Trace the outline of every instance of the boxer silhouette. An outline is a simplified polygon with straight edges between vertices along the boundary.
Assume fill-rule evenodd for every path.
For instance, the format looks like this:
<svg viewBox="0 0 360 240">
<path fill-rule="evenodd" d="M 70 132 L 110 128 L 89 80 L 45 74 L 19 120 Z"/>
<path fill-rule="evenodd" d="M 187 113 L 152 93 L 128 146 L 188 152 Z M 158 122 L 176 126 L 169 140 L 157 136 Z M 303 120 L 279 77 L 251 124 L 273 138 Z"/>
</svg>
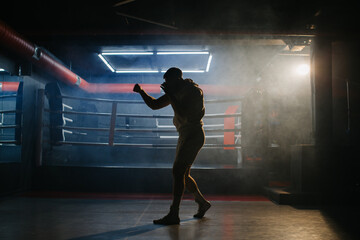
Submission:
<svg viewBox="0 0 360 240">
<path fill-rule="evenodd" d="M 204 144 L 205 138 L 202 119 L 205 113 L 204 100 L 203 93 L 199 86 L 190 79 L 182 79 L 182 71 L 178 68 L 172 67 L 165 73 L 163 77 L 165 81 L 161 86 L 165 94 L 157 99 L 154 98 L 146 93 L 139 84 L 135 84 L 133 91 L 139 93 L 147 106 L 154 110 L 162 108 L 171 104 L 174 111 L 173 123 L 178 131 L 179 135 L 176 151 L 176 155 L 172 170 L 173 176 L 173 198 L 169 213 L 161 219 L 154 220 L 154 224 L 169 225 L 180 223 L 179 214 L 179 207 L 185 188 L 194 195 L 195 200 L 198 205 L 198 212 L 193 216 L 196 218 L 202 218 L 211 206 L 210 202 L 205 199 L 201 193 L 195 181 L 190 175 L 190 169 L 198 153 Z"/>
</svg>

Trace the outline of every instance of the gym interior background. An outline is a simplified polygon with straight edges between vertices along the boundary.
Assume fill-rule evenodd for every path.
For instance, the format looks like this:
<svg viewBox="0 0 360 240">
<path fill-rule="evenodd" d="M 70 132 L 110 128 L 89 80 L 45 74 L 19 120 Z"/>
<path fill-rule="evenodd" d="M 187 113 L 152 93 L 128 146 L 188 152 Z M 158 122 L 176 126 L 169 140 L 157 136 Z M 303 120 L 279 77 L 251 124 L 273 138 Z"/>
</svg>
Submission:
<svg viewBox="0 0 360 240">
<path fill-rule="evenodd" d="M 299 204 L 358 203 L 360 190 L 359 159 L 360 119 L 359 98 L 360 92 L 358 72 L 359 56 L 359 27 L 353 24 L 356 8 L 316 4 L 306 5 L 261 4 L 227 1 L 222 4 L 211 1 L 192 3 L 172 1 L 111 1 L 104 3 L 75 2 L 65 1 L 55 6 L 45 1 L 21 1 L 20 7 L 13 3 L 6 9 L 1 9 L 0 40 L 0 195 L 7 196 L 29 192 L 171 193 L 171 170 L 177 136 L 172 124 L 172 109 L 168 107 L 154 112 L 143 104 L 140 97 L 132 92 L 132 86 L 138 82 L 154 97 L 161 96 L 162 75 L 167 68 L 177 66 L 183 70 L 184 78 L 192 78 L 204 90 L 206 113 L 204 120 L 206 136 L 206 144 L 199 154 L 192 171 L 203 191 L 210 194 L 228 194 L 263 195 L 280 204 Z"/>
</svg>

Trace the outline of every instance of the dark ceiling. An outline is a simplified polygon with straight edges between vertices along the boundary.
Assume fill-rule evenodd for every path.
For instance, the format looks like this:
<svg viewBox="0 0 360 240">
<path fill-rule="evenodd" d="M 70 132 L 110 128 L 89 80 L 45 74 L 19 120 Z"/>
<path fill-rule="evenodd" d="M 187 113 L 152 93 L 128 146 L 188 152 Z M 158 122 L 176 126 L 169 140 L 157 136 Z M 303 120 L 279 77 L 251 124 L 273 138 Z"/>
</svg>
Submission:
<svg viewBox="0 0 360 240">
<path fill-rule="evenodd" d="M 192 42 L 186 43 L 198 45 L 200 41 L 194 40 L 194 36 L 214 35 L 219 36 L 271 36 L 304 36 L 320 34 L 325 36 L 332 35 L 343 35 L 358 36 L 359 30 L 358 18 L 359 3 L 350 5 L 343 3 L 324 4 L 314 1 L 289 1 L 275 0 L 271 1 L 211 0 L 117 0 L 100 1 L 68 0 L 58 1 L 36 0 L 20 0 L 8 2 L 0 8 L 0 19 L 30 41 L 45 48 L 83 77 L 91 76 L 96 72 L 101 75 L 107 70 L 105 66 L 100 65 L 97 55 L 104 47 L 124 44 L 154 44 L 149 36 L 156 36 L 157 41 L 161 40 L 161 36 L 171 36 L 171 42 L 164 40 L 159 44 L 180 44 L 173 39 L 180 39 L 186 36 L 192 36 Z"/>
<path fill-rule="evenodd" d="M 36 0 L 27 1 L 22 0 L 8 2 L 7 7 L 0 7 L 0 18 L 21 33 L 28 35 L 46 36 L 51 35 L 100 35 L 148 32 L 166 32 L 174 33 L 211 31 L 217 32 L 268 33 L 307 33 L 320 28 L 323 32 L 336 31 L 355 31 L 359 29 L 357 22 L 359 3 L 352 1 L 352 5 L 341 2 L 323 4 L 315 1 L 287 1 L 275 0 L 271 1 L 229 0 L 151 0 L 116 0 L 100 1 L 68 0 L 58 1 Z"/>
</svg>

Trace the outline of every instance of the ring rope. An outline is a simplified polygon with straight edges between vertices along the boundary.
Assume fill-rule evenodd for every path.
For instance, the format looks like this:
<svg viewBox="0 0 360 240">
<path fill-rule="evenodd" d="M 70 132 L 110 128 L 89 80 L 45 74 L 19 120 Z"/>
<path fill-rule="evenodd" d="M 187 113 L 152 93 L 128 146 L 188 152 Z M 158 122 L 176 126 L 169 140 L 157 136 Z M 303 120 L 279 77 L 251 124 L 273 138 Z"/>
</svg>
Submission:
<svg viewBox="0 0 360 240">
<path fill-rule="evenodd" d="M 16 113 L 21 113 L 21 111 L 17 110 L 0 110 L 0 114 Z"/>
<path fill-rule="evenodd" d="M 2 125 L 1 124 L 0 129 L 11 128 L 20 128 L 20 126 L 18 125 Z"/>
<path fill-rule="evenodd" d="M 86 112 L 66 111 L 52 111 L 49 109 L 45 109 L 45 111 L 50 113 L 65 114 L 70 114 L 89 115 L 107 116 L 111 116 L 111 113 L 104 113 Z M 116 114 L 117 117 L 124 117 L 143 118 L 172 118 L 175 116 L 171 115 L 153 115 L 135 114 Z M 240 117 L 241 115 L 241 113 L 236 113 L 234 114 L 205 114 L 204 118 L 223 118 Z"/>
<path fill-rule="evenodd" d="M 11 94 L 13 95 L 0 95 L 0 98 L 14 98 L 18 96 L 15 94 Z"/>
<path fill-rule="evenodd" d="M 131 129 L 115 128 L 114 131 L 119 132 L 152 132 L 161 133 L 172 132 L 176 132 L 176 129 L 145 129 L 147 128 L 141 129 Z M 85 130 L 92 131 L 110 131 L 110 129 L 108 128 L 100 128 L 82 127 L 62 126 L 57 126 L 56 128 L 60 129 L 75 130 L 80 130 L 87 131 Z M 236 129 L 204 129 L 205 132 L 230 132 L 239 131 L 242 129 L 238 128 L 234 128 Z M 50 125 L 43 125 L 46 127 L 50 127 Z"/>
<path fill-rule="evenodd" d="M 148 147 L 152 148 L 161 147 L 169 147 L 174 148 L 178 145 L 176 144 L 142 144 L 122 143 L 114 143 L 113 146 L 133 147 Z M 108 143 L 88 142 L 76 142 L 64 141 L 60 141 L 56 143 L 67 145 L 85 145 L 102 146 L 106 146 L 110 145 Z M 229 145 L 221 144 L 205 144 L 204 147 L 212 148 L 225 147 L 241 147 L 241 145 L 237 144 L 227 144 Z"/>
<path fill-rule="evenodd" d="M 114 102 L 118 103 L 135 104 L 145 104 L 144 101 L 140 100 L 115 100 L 98 98 L 94 98 L 78 97 L 63 95 L 61 96 L 56 96 L 59 98 L 72 99 L 77 100 L 94 101 L 107 102 L 111 103 Z M 205 103 L 214 103 L 233 102 L 241 101 L 244 99 L 242 98 L 233 98 L 231 99 L 212 99 L 204 100 Z"/>
</svg>

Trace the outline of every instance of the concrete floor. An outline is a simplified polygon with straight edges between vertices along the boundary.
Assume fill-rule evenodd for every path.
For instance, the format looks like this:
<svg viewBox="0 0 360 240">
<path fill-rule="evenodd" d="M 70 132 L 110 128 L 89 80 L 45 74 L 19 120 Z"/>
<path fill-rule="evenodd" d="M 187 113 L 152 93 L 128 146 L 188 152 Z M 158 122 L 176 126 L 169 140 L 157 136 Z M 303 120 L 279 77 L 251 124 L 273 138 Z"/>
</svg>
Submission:
<svg viewBox="0 0 360 240">
<path fill-rule="evenodd" d="M 355 239 L 354 233 L 338 222 L 339 218 L 333 218 L 322 210 L 316 209 L 301 209 L 283 205 L 277 205 L 269 201 L 212 201 L 213 205 L 204 219 L 198 220 L 192 217 L 197 209 L 196 203 L 189 200 L 183 200 L 181 207 L 181 225 L 167 226 L 152 225 L 152 220 L 162 217 L 170 206 L 170 200 L 143 199 L 139 200 L 73 199 L 69 198 L 39 198 L 17 197 L 0 200 L 0 240 L 31 240 L 38 239 L 53 240 L 64 239 L 81 240 L 126 239 L 182 239 L 186 240 L 195 239 L 248 239 L 255 240 L 268 239 L 284 240 L 297 239 L 306 240 L 317 239 L 332 240 Z"/>
</svg>

